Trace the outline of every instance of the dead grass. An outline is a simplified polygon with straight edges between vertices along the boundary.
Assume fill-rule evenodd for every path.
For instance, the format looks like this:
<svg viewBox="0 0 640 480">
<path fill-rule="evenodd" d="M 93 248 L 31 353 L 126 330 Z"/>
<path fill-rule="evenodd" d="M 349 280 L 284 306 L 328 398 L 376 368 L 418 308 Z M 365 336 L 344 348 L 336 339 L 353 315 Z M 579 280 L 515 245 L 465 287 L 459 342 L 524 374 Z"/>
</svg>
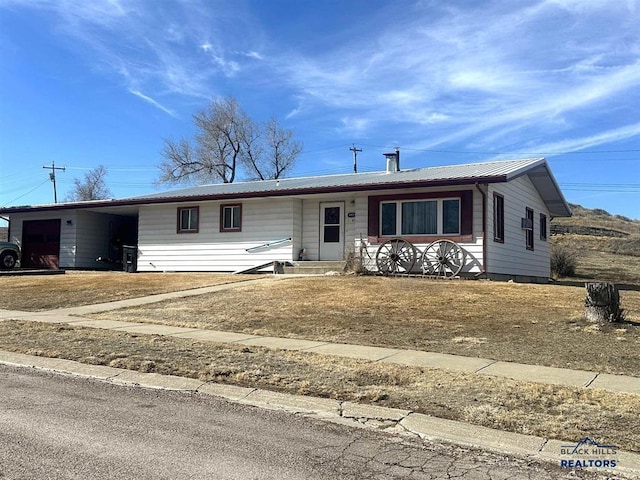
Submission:
<svg viewBox="0 0 640 480">
<path fill-rule="evenodd" d="M 314 277 L 282 280 L 263 285 L 243 286 L 224 292 L 93 315 L 94 318 L 116 318 L 120 320 L 213 329 L 263 335 L 421 350 L 481 357 L 506 361 L 640 376 L 640 291 L 621 291 L 621 302 L 631 323 L 596 330 L 583 318 L 585 291 L 583 287 L 492 282 L 454 281 L 375 277 Z"/>
<path fill-rule="evenodd" d="M 640 235 L 640 220 L 636 220 L 614 215 L 600 209 L 588 209 L 578 205 L 571 205 L 572 213 L 572 217 L 557 217 L 552 220 L 552 224 L 571 226 L 598 227 L 605 228 L 621 232 L 625 232 L 631 235 Z"/>
<path fill-rule="evenodd" d="M 30 311 L 39 311 L 93 304 L 208 286 L 240 281 L 256 277 L 237 275 L 202 273 L 147 273 L 127 274 L 123 272 L 68 272 L 64 275 L 40 276 L 12 276 L 0 277 L 0 309 Z"/>
<path fill-rule="evenodd" d="M 636 240 L 631 240 L 581 235 L 567 234 L 552 237 L 552 248 L 559 247 L 567 249 L 575 254 L 577 264 L 575 280 L 580 279 L 588 281 L 607 281 L 617 284 L 627 284 L 640 286 L 640 249 L 633 246 L 640 243 L 640 236 L 635 236 Z M 621 248 L 637 248 L 632 255 L 622 255 L 616 251 Z"/>
<path fill-rule="evenodd" d="M 4 350 L 148 372 L 185 376 L 208 381 L 263 388 L 296 394 L 311 395 L 405 409 L 504 430 L 566 440 L 577 439 L 587 436 L 630 450 L 640 451 L 640 395 L 620 394 L 602 390 L 563 387 L 515 381 L 501 378 L 434 369 L 399 366 L 299 352 L 276 351 L 258 347 L 247 347 L 206 343 L 183 339 L 81 328 L 32 322 L 0 321 L 0 348 Z"/>
</svg>

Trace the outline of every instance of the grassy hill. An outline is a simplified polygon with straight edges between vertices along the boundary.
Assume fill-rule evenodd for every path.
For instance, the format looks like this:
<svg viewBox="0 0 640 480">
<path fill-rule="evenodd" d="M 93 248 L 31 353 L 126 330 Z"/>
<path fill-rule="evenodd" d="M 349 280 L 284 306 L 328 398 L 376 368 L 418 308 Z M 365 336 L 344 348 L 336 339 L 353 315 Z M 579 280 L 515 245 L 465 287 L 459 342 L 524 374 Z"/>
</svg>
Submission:
<svg viewBox="0 0 640 480">
<path fill-rule="evenodd" d="M 628 283 L 640 285 L 640 221 L 609 213 L 601 209 L 588 209 L 578 205 L 571 205 L 573 216 L 568 218 L 556 218 L 551 223 L 552 245 L 554 249 L 563 248 L 575 255 L 577 265 L 576 274 L 578 278 L 588 280 L 604 280 L 616 283 Z"/>
</svg>

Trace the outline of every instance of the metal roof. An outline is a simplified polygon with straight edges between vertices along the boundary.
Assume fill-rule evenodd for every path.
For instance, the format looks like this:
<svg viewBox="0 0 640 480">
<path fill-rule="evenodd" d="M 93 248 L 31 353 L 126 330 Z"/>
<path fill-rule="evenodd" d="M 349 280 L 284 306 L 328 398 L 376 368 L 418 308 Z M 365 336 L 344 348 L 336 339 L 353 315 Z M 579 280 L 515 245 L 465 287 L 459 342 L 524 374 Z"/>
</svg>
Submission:
<svg viewBox="0 0 640 480">
<path fill-rule="evenodd" d="M 544 158 L 523 159 L 433 167 L 386 172 L 357 173 L 271 180 L 205 185 L 115 200 L 72 203 L 29 207 L 9 207 L 0 209 L 0 213 L 7 213 L 37 209 L 84 208 L 204 200 L 296 195 L 345 191 L 360 191 L 380 189 L 387 189 L 505 182 L 526 174 L 530 177 L 553 216 L 570 216 L 570 210 Z"/>
<path fill-rule="evenodd" d="M 259 194 L 290 191 L 311 190 L 341 187 L 359 187 L 391 185 L 402 185 L 414 183 L 449 182 L 462 180 L 466 182 L 472 182 L 512 175 L 535 165 L 542 163 L 545 159 L 528 159 L 433 167 L 387 172 L 357 173 L 271 180 L 204 185 L 159 193 L 132 197 L 136 199 L 177 198 L 242 194 Z"/>
</svg>

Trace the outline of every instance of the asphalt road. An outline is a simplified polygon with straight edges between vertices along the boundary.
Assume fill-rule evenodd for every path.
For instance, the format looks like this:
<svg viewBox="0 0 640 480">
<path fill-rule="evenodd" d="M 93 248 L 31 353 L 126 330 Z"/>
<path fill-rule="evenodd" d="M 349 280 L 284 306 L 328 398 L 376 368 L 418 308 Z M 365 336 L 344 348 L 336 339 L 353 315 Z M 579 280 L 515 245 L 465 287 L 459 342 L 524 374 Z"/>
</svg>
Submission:
<svg viewBox="0 0 640 480">
<path fill-rule="evenodd" d="M 204 395 L 116 386 L 109 383 L 28 369 L 0 366 L 0 480 L 34 479 L 261 479 L 478 479 L 489 480 L 522 479 L 595 478 L 583 472 L 563 471 L 549 465 L 446 445 L 327 423 L 294 415 L 235 404 Z"/>
</svg>

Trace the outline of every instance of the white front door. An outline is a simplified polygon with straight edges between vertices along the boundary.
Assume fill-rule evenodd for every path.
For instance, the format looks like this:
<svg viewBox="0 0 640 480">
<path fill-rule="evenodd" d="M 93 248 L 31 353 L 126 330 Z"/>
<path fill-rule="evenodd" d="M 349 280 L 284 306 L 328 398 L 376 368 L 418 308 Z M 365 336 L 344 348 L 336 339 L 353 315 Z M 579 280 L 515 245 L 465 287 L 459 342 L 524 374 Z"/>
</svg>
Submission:
<svg viewBox="0 0 640 480">
<path fill-rule="evenodd" d="M 320 203 L 320 247 L 319 260 L 343 260 L 344 256 L 344 202 L 333 202 L 329 203 Z"/>
</svg>

